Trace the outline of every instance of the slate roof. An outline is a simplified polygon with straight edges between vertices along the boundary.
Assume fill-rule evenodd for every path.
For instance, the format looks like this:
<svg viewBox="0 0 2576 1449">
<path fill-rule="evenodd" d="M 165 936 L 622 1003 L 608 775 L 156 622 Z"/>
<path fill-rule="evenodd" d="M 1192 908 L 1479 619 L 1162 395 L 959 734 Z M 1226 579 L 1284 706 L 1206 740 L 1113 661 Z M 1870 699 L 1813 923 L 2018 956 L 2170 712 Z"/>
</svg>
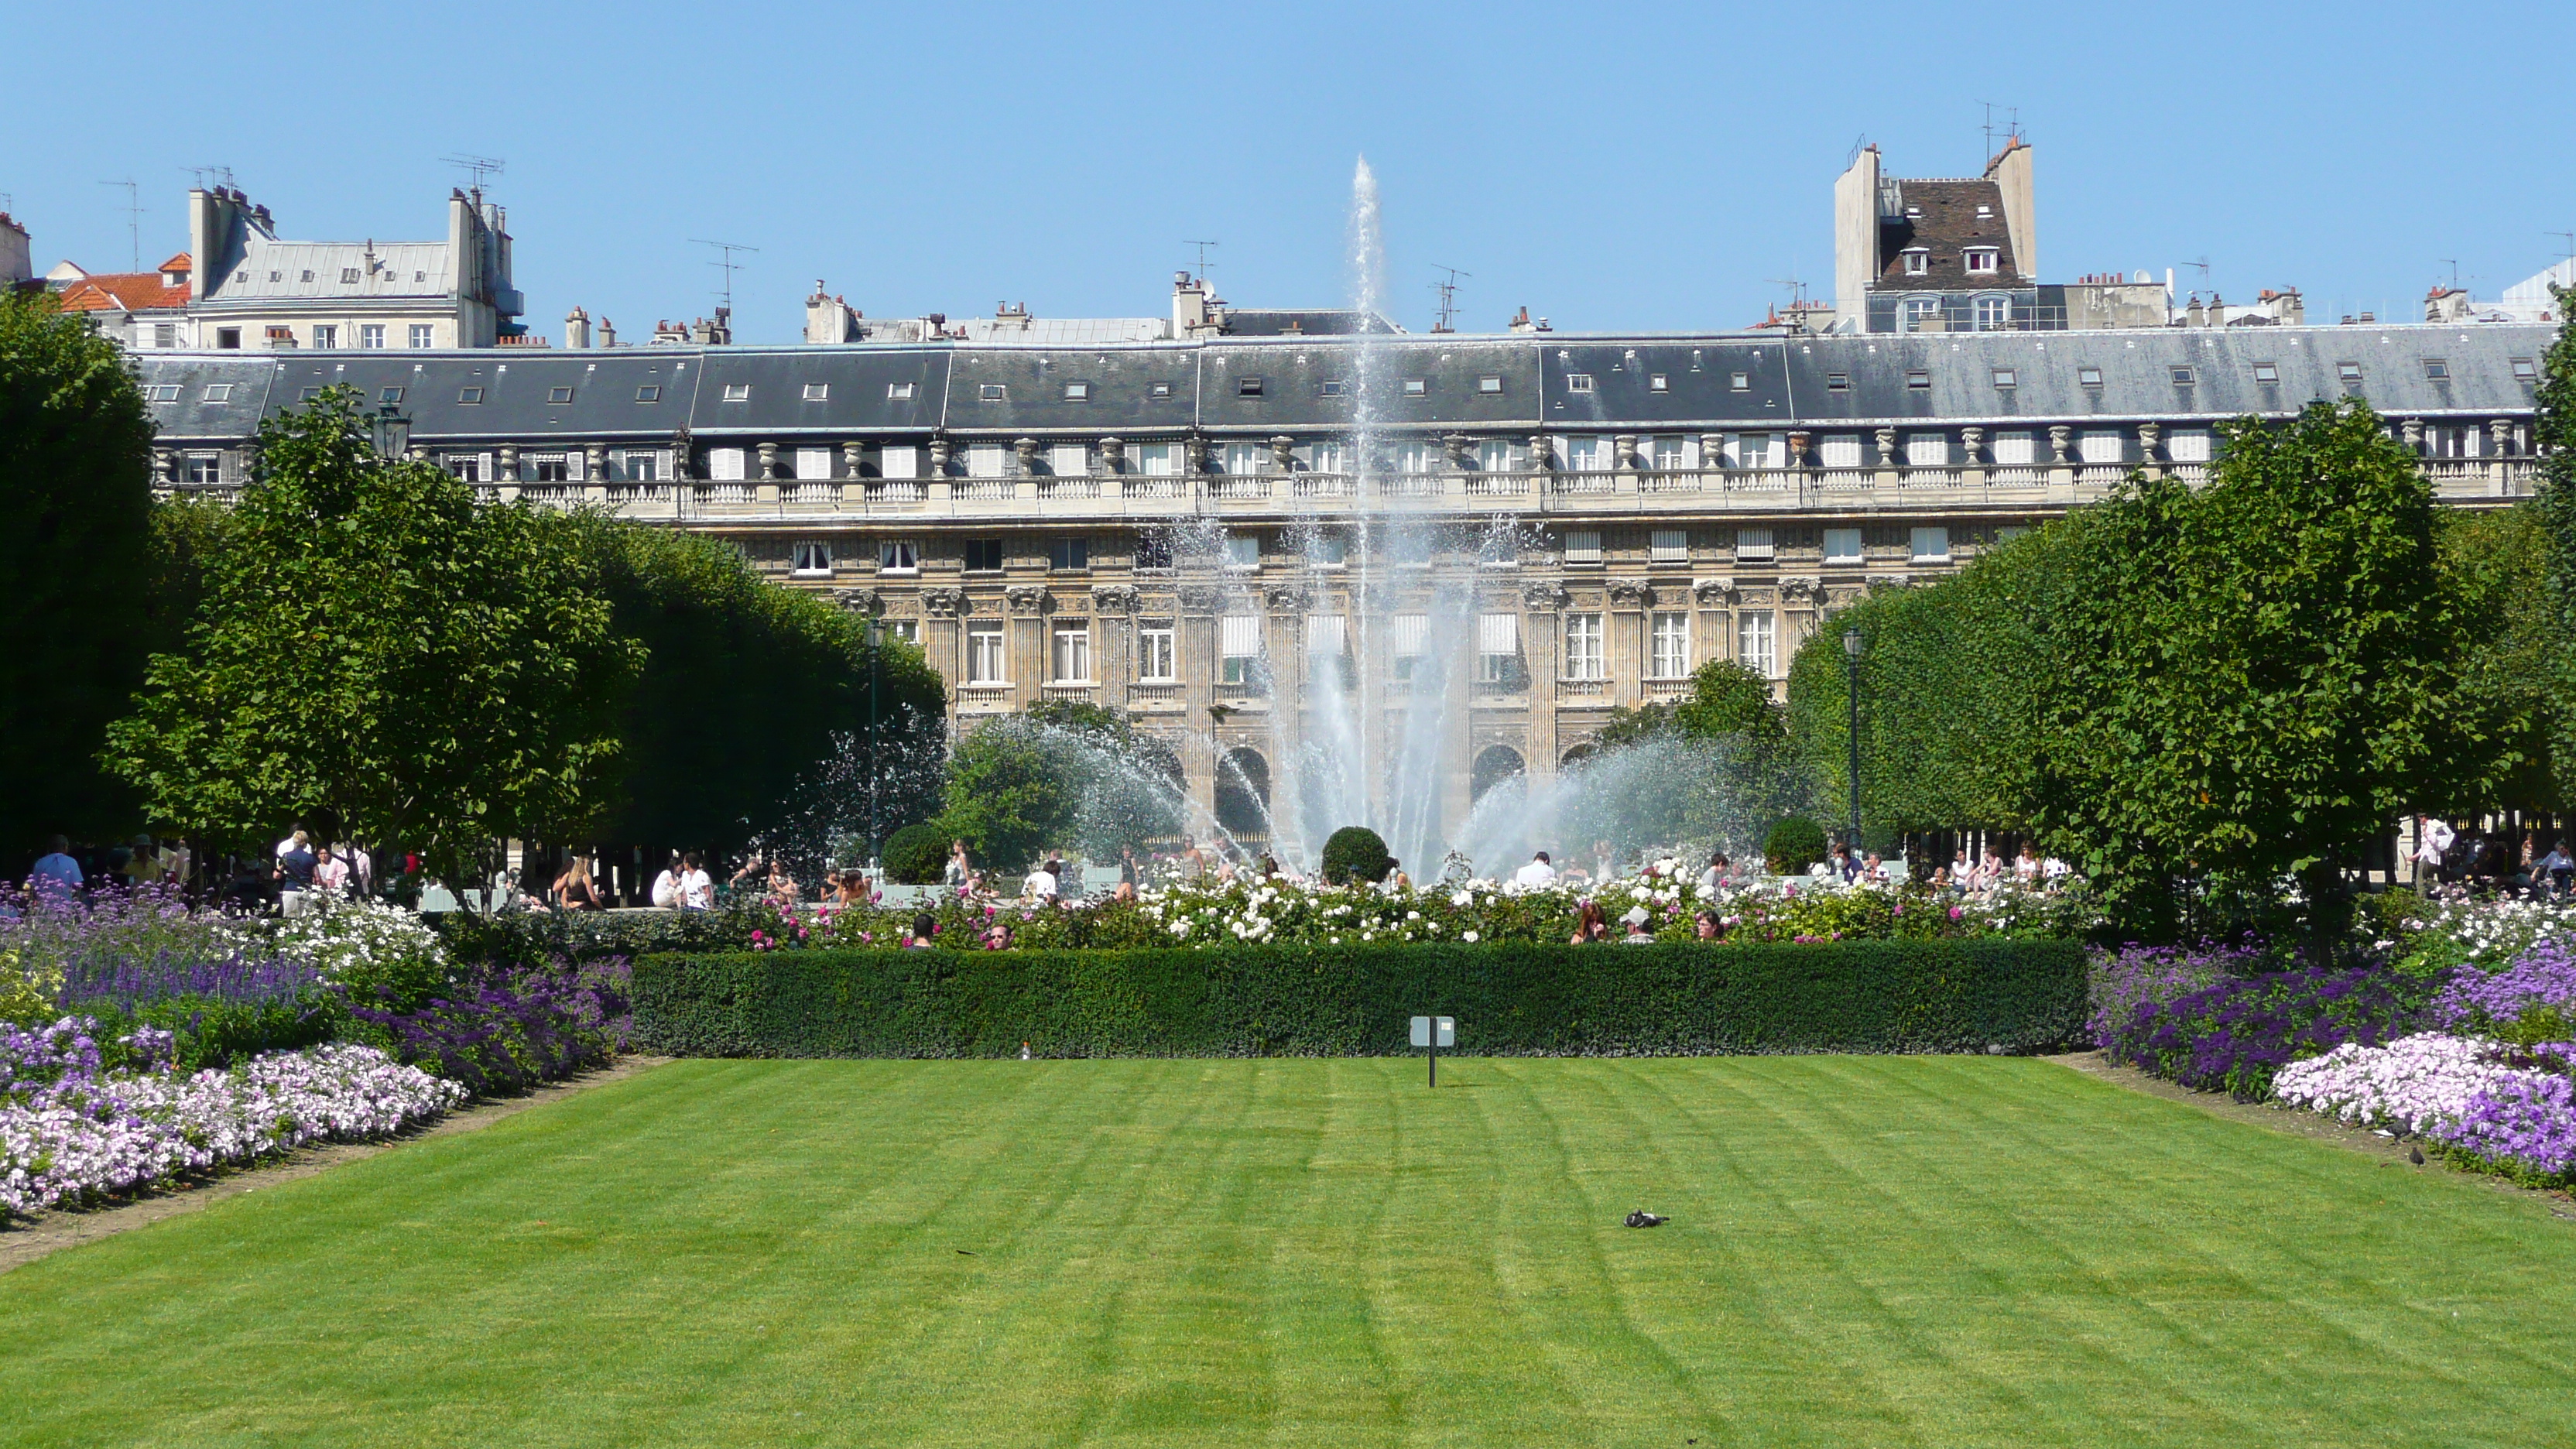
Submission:
<svg viewBox="0 0 2576 1449">
<path fill-rule="evenodd" d="M 1758 332 L 1691 336 L 1473 335 L 1390 338 L 1367 349 L 1352 339 L 1230 339 L 1087 348 L 983 347 L 963 342 L 762 348 L 674 346 L 533 352 L 144 353 L 134 359 L 145 384 L 179 383 L 180 396 L 153 409 L 169 439 L 246 438 L 260 417 L 334 381 L 361 387 L 372 404 L 392 387 L 421 441 L 656 440 L 685 425 L 699 438 L 890 438 L 945 430 L 962 437 L 1147 438 L 1195 429 L 1213 436 L 1313 435 L 1351 428 L 1367 377 L 1371 415 L 1390 431 L 1459 431 L 1524 438 L 1530 433 L 1801 428 L 2217 420 L 2251 413 L 2278 416 L 2351 392 L 2388 415 L 2483 419 L 2532 413 L 2535 384 L 2514 376 L 2514 360 L 2539 360 L 2555 333 L 2549 325 L 2466 324 L 1786 337 Z M 203 383 L 235 383 L 232 402 L 204 404 Z M 2347 388 L 2338 370 L 2349 361 L 2361 380 Z M 2256 365 L 2272 368 L 2277 383 L 2257 382 Z"/>
<path fill-rule="evenodd" d="M 219 275 L 207 279 L 206 300 L 212 304 L 298 300 L 378 300 L 390 298 L 444 298 L 455 290 L 454 262 L 447 243 L 336 243 L 275 241 L 245 227 L 242 254 Z M 353 268 L 359 276 L 356 282 L 343 282 L 343 275 Z"/>
<path fill-rule="evenodd" d="M 1877 290 L 1958 290 L 2029 285 L 2012 247 L 1999 184 L 1990 179 L 1895 180 L 1903 212 L 1879 218 L 1881 270 Z M 1992 274 L 1967 272 L 1963 253 L 1970 247 L 1990 247 L 1998 252 L 1998 270 Z M 1919 247 L 1927 253 L 1927 271 L 1919 276 L 1904 272 L 1904 252 Z M 1979 205 L 1988 208 L 1985 216 L 1978 215 Z"/>
</svg>

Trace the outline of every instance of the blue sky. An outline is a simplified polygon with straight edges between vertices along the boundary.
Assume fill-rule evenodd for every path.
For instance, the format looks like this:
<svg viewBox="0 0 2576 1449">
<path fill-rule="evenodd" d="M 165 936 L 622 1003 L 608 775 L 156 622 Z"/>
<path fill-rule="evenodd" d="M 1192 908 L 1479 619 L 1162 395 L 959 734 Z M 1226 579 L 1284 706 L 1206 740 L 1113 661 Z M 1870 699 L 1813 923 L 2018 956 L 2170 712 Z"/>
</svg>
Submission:
<svg viewBox="0 0 2576 1449">
<path fill-rule="evenodd" d="M 2261 287 L 2301 287 L 2312 319 L 2365 309 L 2410 317 L 2451 263 L 2482 298 L 2564 256 L 2576 206 L 2564 99 L 2576 5 L 1759 5 L 856 6 L 629 3 L 610 5 L 53 5 L 11 23 L 20 55 L 0 133 L 0 193 L 34 234 L 37 262 L 123 270 L 133 255 L 120 179 L 141 182 L 143 264 L 184 248 L 185 167 L 221 164 L 299 240 L 437 237 L 456 152 L 499 156 L 531 325 L 554 336 L 575 302 L 638 339 L 656 319 L 707 313 L 721 279 L 699 237 L 757 246 L 735 281 L 741 340 L 791 342 L 816 277 L 873 316 L 984 313 L 1006 298 L 1043 315 L 1162 315 L 1188 239 L 1211 238 L 1217 290 L 1236 305 L 1319 305 L 1344 298 L 1343 224 L 1354 157 L 1367 155 L 1383 186 L 1393 311 L 1411 329 L 1430 325 L 1436 265 L 1462 268 L 1461 326 L 1496 329 L 1523 303 L 1565 330 L 1701 329 L 1749 324 L 1797 278 L 1831 294 L 1831 182 L 1864 135 L 1899 176 L 1972 174 L 1982 162 L 1982 101 L 2013 107 L 2036 150 L 2043 279 L 2145 268 L 2246 301 Z"/>
</svg>

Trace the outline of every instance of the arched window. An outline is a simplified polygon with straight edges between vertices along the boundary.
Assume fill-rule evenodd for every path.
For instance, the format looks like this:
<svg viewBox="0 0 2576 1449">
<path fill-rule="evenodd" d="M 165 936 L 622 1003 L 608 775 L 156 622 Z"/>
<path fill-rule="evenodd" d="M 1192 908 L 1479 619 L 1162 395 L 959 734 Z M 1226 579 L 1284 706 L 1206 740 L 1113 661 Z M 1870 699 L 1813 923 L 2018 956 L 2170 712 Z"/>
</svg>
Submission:
<svg viewBox="0 0 2576 1449">
<path fill-rule="evenodd" d="M 1486 748 L 1475 756 L 1471 769 L 1471 798 L 1479 800 L 1493 787 L 1521 775 L 1525 768 L 1522 756 L 1510 747 L 1497 745 Z"/>
<path fill-rule="evenodd" d="M 1218 760 L 1215 799 L 1216 821 L 1226 832 L 1241 841 L 1267 840 L 1270 834 L 1269 812 L 1271 784 L 1268 762 L 1257 752 L 1246 747 L 1221 752 Z"/>
</svg>

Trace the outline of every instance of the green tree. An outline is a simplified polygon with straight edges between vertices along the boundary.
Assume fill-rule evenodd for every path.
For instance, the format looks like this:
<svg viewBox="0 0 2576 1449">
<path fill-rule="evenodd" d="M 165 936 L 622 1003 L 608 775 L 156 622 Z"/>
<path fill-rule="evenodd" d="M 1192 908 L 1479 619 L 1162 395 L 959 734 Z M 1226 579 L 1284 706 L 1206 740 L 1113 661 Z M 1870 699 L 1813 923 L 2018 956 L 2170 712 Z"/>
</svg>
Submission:
<svg viewBox="0 0 2576 1449">
<path fill-rule="evenodd" d="M 2404 810 L 2473 790 L 2495 773 L 2512 722 L 2501 702 L 2470 687 L 2476 632 L 2457 583 L 2440 568 L 2434 500 L 2417 464 L 2364 405 L 2318 403 L 2278 430 L 2248 418 L 2228 425 L 2212 483 L 2197 494 L 2175 480 L 2136 481 L 2076 523 L 2069 581 L 2050 601 L 2042 765 L 2030 815 L 2046 840 L 2106 887 L 2115 908 L 2133 924 L 2171 930 L 2178 919 L 2169 884 L 2184 870 L 2249 899 L 2273 899 L 2275 882 L 2294 878 L 2315 947 L 2339 938 L 2350 912 L 2344 873 Z"/>
<path fill-rule="evenodd" d="M 2576 651 L 2564 642 L 2576 638 L 2576 312 L 2576 289 L 2552 288 L 2562 323 L 2543 359 L 2533 440 L 2541 456 L 2542 481 L 2538 496 L 2544 575 L 2556 646 L 2548 652 L 2543 673 L 2552 697 L 2551 739 L 2556 779 L 2576 781 Z"/>
<path fill-rule="evenodd" d="M 2529 501 L 2507 509 L 2445 509 L 2438 515 L 2442 573 L 2460 590 L 2459 605 L 2470 623 L 2475 642 L 2467 661 L 2466 694 L 2481 703 L 2471 717 L 2503 720 L 2491 765 L 2462 795 L 2418 801 L 2420 807 L 2448 814 L 2473 814 L 2510 809 L 2547 814 L 2563 814 L 2569 795 L 2553 744 L 2563 728 L 2557 674 L 2565 648 L 2549 582 L 2547 522 L 2537 501 Z"/>
<path fill-rule="evenodd" d="M 945 809 L 936 823 L 944 836 L 966 840 L 978 859 L 1002 868 L 1017 868 L 1052 846 L 1071 845 L 1098 859 L 1179 831 L 1184 821 L 1179 762 L 1163 742 L 1137 732 L 1121 713 L 1081 702 L 1045 702 L 989 722 L 960 741 L 949 763 Z"/>
<path fill-rule="evenodd" d="M 85 318 L 61 314 L 50 295 L 0 292 L 0 639 L 0 732 L 11 758 L 0 774 L 0 857 L 29 852 L 55 831 L 97 839 L 133 824 L 139 807 L 132 790 L 99 764 L 98 753 L 108 725 L 126 711 L 144 676 L 152 579 L 150 459 L 154 428 L 128 362 Z"/>
<path fill-rule="evenodd" d="M 206 572 L 206 599 L 182 652 L 154 655 L 137 711 L 110 729 L 110 763 L 144 792 L 156 816 L 217 844 L 249 846 L 291 820 L 420 850 L 438 872 L 458 875 L 495 836 L 570 834 L 595 812 L 616 747 L 613 707 L 634 676 L 639 650 L 614 636 L 596 575 L 569 520 L 525 505 L 478 507 L 471 490 L 432 465 L 377 457 L 354 391 L 334 389 L 261 425 L 259 470 L 242 495 Z"/>
<path fill-rule="evenodd" d="M 863 834 L 871 807 L 880 837 L 936 811 L 944 746 L 945 686 L 918 649 L 890 635 L 871 647 L 865 618 L 814 593 L 770 582 L 729 541 L 586 514 L 577 523 L 612 610 L 613 630 L 646 649 L 640 676 L 618 711 L 624 747 L 600 833 L 606 839 L 695 847 L 721 856 L 756 840 L 796 857 L 818 857 L 846 837 Z"/>
</svg>

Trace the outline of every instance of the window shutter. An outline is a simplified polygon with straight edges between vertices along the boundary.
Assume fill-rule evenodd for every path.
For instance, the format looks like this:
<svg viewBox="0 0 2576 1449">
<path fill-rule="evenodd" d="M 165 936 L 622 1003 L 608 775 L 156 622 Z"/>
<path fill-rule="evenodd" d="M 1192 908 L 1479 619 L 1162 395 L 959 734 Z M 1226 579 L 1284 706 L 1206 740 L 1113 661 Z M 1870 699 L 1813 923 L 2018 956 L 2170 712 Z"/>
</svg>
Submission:
<svg viewBox="0 0 2576 1449">
<path fill-rule="evenodd" d="M 1310 654 L 1339 654 L 1344 652 L 1346 640 L 1346 618 L 1337 614 L 1310 615 L 1307 621 L 1306 647 Z"/>
<path fill-rule="evenodd" d="M 1252 657 L 1260 654 L 1259 637 L 1260 617 L 1251 615 L 1230 615 L 1221 618 L 1221 655 L 1225 657 Z"/>
<path fill-rule="evenodd" d="M 1479 652 L 1486 655 L 1515 655 L 1519 653 L 1518 615 L 1510 613 L 1487 613 L 1479 617 Z"/>
<path fill-rule="evenodd" d="M 1419 614 L 1399 614 L 1393 617 L 1393 652 L 1399 656 L 1418 656 L 1423 653 L 1426 630 L 1426 616 Z"/>
</svg>

